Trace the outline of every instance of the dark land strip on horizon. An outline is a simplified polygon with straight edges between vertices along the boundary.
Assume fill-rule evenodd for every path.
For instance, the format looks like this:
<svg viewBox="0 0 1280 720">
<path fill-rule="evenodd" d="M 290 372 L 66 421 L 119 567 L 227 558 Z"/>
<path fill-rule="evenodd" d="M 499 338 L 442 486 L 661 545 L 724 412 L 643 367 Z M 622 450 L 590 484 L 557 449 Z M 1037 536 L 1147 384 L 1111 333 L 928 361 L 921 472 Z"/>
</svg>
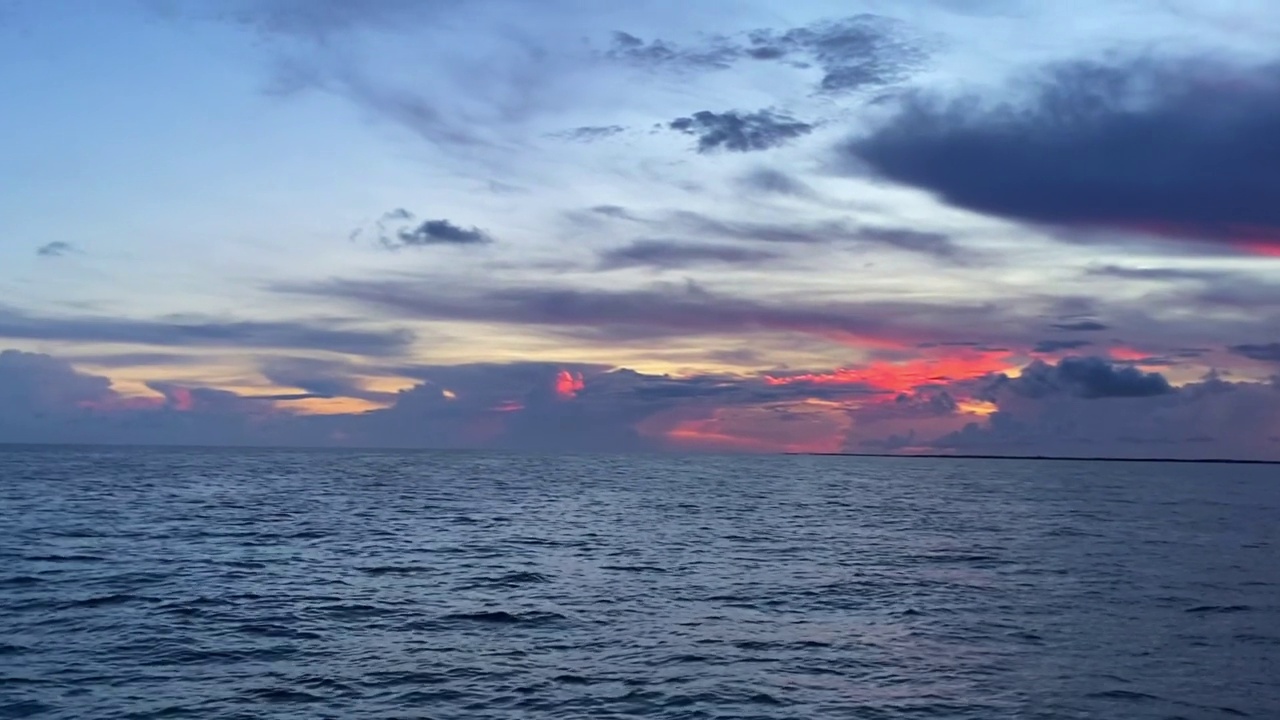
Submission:
<svg viewBox="0 0 1280 720">
<path fill-rule="evenodd" d="M 916 458 L 978 460 L 1080 461 L 1093 462 L 1160 463 L 1209 464 L 1280 465 L 1280 460 L 1231 459 L 1227 458 L 1158 458 L 1086 456 L 1028 455 L 962 454 L 929 453 L 925 454 L 887 453 L 807 452 L 789 452 L 783 454 L 791 456 L 854 457 L 891 458 Z"/>
</svg>

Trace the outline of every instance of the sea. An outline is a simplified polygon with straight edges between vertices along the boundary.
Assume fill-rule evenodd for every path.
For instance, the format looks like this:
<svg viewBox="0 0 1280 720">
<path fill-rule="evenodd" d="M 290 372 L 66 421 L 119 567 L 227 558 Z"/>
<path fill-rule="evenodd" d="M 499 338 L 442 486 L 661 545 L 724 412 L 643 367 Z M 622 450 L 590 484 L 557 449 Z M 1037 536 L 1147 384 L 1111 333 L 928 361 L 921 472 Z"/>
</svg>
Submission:
<svg viewBox="0 0 1280 720">
<path fill-rule="evenodd" d="M 1280 466 L 1079 461 L 773 456 L 547 456 L 485 453 L 0 447 L 0 718 L 100 719 L 219 718 L 637 718 L 1096 719 L 1139 720 L 1280 718 Z"/>
</svg>

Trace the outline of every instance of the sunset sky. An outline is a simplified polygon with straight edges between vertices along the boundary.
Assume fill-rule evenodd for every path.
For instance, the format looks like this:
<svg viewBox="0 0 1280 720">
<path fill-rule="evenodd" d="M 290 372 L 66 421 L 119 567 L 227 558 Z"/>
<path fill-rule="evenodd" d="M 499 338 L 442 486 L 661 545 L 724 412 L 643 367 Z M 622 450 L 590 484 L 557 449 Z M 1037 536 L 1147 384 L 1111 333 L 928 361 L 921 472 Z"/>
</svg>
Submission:
<svg viewBox="0 0 1280 720">
<path fill-rule="evenodd" d="M 585 0 L 0 0 L 0 441 L 495 448 L 546 451 L 786 451 L 1280 458 L 1280 3 L 1270 0 L 643 1 L 611 4 Z"/>
</svg>

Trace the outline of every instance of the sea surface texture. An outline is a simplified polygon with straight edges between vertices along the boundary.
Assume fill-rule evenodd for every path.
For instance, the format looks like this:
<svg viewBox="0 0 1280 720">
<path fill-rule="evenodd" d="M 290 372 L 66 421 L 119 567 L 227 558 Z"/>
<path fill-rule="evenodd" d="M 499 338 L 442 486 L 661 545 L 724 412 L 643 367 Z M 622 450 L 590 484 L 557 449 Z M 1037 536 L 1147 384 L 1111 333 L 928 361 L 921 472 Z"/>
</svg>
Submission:
<svg viewBox="0 0 1280 720">
<path fill-rule="evenodd" d="M 0 448 L 0 718 L 581 718 L 1156 719 L 1280 718 L 1280 468 L 1270 466 L 803 457 L 730 458 L 548 457 L 488 454 Z"/>
</svg>

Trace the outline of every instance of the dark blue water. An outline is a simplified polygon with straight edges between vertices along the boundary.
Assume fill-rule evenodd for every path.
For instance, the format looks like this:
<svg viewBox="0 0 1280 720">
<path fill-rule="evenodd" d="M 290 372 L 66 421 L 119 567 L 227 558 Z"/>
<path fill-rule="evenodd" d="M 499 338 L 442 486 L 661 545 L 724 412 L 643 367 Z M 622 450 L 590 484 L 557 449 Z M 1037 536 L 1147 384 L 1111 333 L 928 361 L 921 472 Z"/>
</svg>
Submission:
<svg viewBox="0 0 1280 720">
<path fill-rule="evenodd" d="M 549 458 L 470 454 L 0 449 L 0 717 L 103 718 L 1111 718 L 1280 718 L 1280 472 L 1277 467 L 855 458 Z"/>
</svg>

